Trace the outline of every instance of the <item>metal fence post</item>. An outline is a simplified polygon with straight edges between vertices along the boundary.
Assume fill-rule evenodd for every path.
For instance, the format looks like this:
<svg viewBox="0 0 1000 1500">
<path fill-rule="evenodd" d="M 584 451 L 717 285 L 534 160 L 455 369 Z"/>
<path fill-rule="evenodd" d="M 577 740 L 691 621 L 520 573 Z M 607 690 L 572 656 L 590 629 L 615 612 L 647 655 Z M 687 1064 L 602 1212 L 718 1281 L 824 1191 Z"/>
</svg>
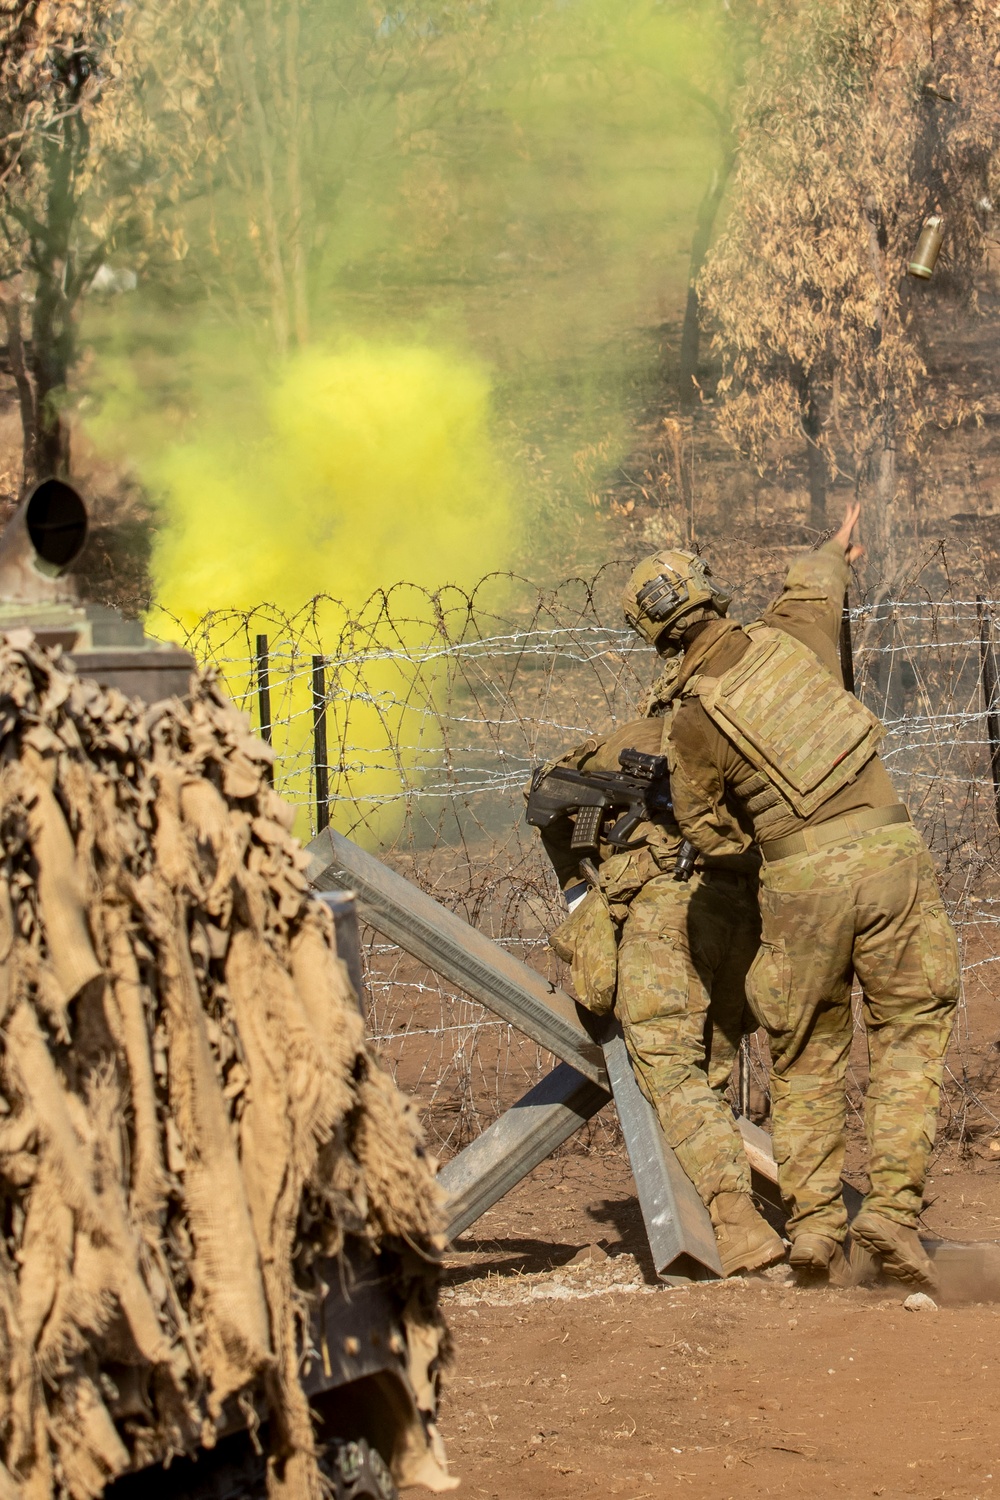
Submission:
<svg viewBox="0 0 1000 1500">
<path fill-rule="evenodd" d="M 979 627 L 982 689 L 990 754 L 990 763 L 994 792 L 994 809 L 996 820 L 1000 826 L 1000 681 L 993 638 L 993 627 L 992 612 L 988 603 L 982 596 L 977 596 L 977 611 Z"/>
<path fill-rule="evenodd" d="M 737 1057 L 737 1090 L 739 1114 L 741 1118 L 750 1119 L 751 1058 L 750 1053 L 750 1037 L 747 1033 L 741 1036 Z"/>
<path fill-rule="evenodd" d="M 268 745 L 272 745 L 272 720 L 269 677 L 269 659 L 268 638 L 266 634 L 256 634 L 256 670 L 260 733 L 261 737 Z M 273 786 L 274 774 L 273 765 L 267 767 L 266 774 L 269 783 Z"/>
<path fill-rule="evenodd" d="M 312 691 L 314 746 L 314 767 L 317 822 L 317 832 L 322 832 L 329 825 L 329 781 L 326 715 L 325 658 L 321 655 L 312 655 Z"/>
<path fill-rule="evenodd" d="M 851 626 L 849 596 L 849 590 L 845 589 L 843 602 L 840 639 L 840 660 L 843 679 L 845 688 L 852 694 L 856 692 Z"/>
</svg>

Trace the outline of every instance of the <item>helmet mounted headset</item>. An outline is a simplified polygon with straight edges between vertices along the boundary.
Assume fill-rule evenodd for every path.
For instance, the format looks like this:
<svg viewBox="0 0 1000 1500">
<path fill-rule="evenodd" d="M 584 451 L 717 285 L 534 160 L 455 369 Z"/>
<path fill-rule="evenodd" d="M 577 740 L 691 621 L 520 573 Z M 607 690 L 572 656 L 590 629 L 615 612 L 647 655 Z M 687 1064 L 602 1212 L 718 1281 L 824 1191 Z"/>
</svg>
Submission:
<svg viewBox="0 0 1000 1500">
<path fill-rule="evenodd" d="M 684 551 L 674 551 L 655 555 L 639 564 L 626 587 L 623 603 L 626 621 L 660 651 L 679 644 L 681 622 L 696 623 L 689 617 L 697 612 L 699 619 L 710 613 L 723 617 L 731 602 L 731 595 L 717 588 L 710 582 L 711 570 L 705 561 L 696 554 Z"/>
</svg>

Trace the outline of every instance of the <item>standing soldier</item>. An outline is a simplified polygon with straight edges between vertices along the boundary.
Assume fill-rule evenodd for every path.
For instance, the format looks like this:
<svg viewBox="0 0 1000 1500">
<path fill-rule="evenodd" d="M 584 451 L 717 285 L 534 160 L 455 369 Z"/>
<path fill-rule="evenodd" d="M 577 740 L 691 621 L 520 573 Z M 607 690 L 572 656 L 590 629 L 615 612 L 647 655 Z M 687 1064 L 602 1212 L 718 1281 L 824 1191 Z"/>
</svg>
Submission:
<svg viewBox="0 0 1000 1500">
<path fill-rule="evenodd" d="M 545 822 L 533 814 L 530 794 L 528 819 L 541 825 L 543 842 L 565 890 L 580 879 L 581 855 L 594 887 L 552 938 L 552 946 L 572 967 L 580 1002 L 599 1013 L 616 1010 L 639 1086 L 657 1111 L 665 1136 L 709 1210 L 725 1275 L 761 1269 L 784 1258 L 784 1244 L 753 1205 L 749 1169 L 741 1138 L 724 1096 L 743 1028 L 746 974 L 758 947 L 757 856 L 753 853 L 700 857 L 688 881 L 675 878 L 682 837 L 668 809 L 636 826 L 625 849 L 607 842 L 608 826 L 600 827 L 593 847 L 571 842 L 581 814 L 572 810 Z M 658 681 L 649 702 L 651 716 L 584 743 L 544 769 L 532 784 L 544 794 L 546 773 L 559 766 L 586 773 L 619 773 L 622 751 L 659 758 L 668 732 L 673 685 L 669 669 Z"/>
<path fill-rule="evenodd" d="M 925 844 L 912 825 L 877 753 L 883 727 L 842 684 L 837 647 L 842 597 L 859 548 L 850 544 L 860 508 L 852 506 L 835 538 L 791 567 L 781 596 L 760 621 L 743 629 L 723 618 L 700 558 L 680 551 L 665 559 L 660 576 L 634 590 L 631 613 L 660 624 L 667 647 L 684 652 L 672 729 L 674 806 L 680 829 L 705 854 L 736 853 L 755 839 L 765 859 L 761 882 L 762 946 L 748 977 L 749 1003 L 771 1039 L 774 1149 L 784 1198 L 790 1207 L 791 1265 L 814 1273 L 832 1265 L 846 1234 L 846 1215 L 841 1191 L 846 1111 L 845 1081 L 852 1036 L 851 991 L 855 975 L 862 986 L 871 1070 L 866 1105 L 870 1190 L 852 1226 L 853 1240 L 900 1280 L 933 1287 L 935 1274 L 916 1234 L 927 1164 L 934 1137 L 941 1077 L 959 988 L 958 948 Z"/>
</svg>

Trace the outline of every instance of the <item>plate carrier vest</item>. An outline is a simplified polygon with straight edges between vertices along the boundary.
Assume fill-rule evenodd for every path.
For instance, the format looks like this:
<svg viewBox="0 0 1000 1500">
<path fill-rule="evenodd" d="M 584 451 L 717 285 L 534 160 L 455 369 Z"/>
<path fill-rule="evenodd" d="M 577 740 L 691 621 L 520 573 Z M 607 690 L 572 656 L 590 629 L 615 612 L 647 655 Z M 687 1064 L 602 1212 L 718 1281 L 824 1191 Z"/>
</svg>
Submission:
<svg viewBox="0 0 1000 1500">
<path fill-rule="evenodd" d="M 807 818 L 851 780 L 876 753 L 885 731 L 880 721 L 853 695 L 841 686 L 811 650 L 784 631 L 757 622 L 744 628 L 753 645 L 739 662 L 717 678 L 695 674 L 685 686 L 684 694 L 697 696 L 714 722 L 759 773 L 770 780 L 799 817 Z"/>
</svg>

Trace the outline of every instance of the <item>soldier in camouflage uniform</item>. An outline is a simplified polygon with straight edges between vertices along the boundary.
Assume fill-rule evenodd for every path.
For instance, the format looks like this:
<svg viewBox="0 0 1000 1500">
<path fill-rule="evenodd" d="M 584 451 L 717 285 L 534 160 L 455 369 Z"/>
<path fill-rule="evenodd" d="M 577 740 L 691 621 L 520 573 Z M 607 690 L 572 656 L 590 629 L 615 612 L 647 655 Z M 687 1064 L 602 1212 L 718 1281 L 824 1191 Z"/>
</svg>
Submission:
<svg viewBox="0 0 1000 1500">
<path fill-rule="evenodd" d="M 674 808 L 682 831 L 706 854 L 736 853 L 755 839 L 765 859 L 761 883 L 762 947 L 747 979 L 750 1005 L 771 1039 L 774 1148 L 793 1241 L 791 1264 L 806 1272 L 834 1266 L 847 1228 L 841 1189 L 846 1108 L 845 1081 L 852 1035 L 851 992 L 855 975 L 863 988 L 871 1076 L 866 1105 L 871 1190 L 852 1226 L 853 1241 L 898 1279 L 932 1287 L 936 1277 L 916 1232 L 959 980 L 957 945 L 926 849 L 876 753 L 883 727 L 843 686 L 837 650 L 841 603 L 856 549 L 850 545 L 858 507 L 851 507 L 840 532 L 817 552 L 792 565 L 782 595 L 760 621 L 743 629 L 719 616 L 699 558 L 677 552 L 655 577 L 638 577 L 630 593 L 632 617 L 646 609 L 664 629 L 669 644 L 684 652 L 677 709 L 672 724 Z"/>
<path fill-rule="evenodd" d="M 673 821 L 641 823 L 633 837 L 638 847 L 619 851 L 604 843 L 597 852 L 600 886 L 552 937 L 553 948 L 573 966 L 575 987 L 583 1003 L 601 1012 L 614 1004 L 639 1086 L 656 1109 L 666 1137 L 710 1212 L 725 1274 L 758 1269 L 784 1258 L 784 1244 L 755 1209 L 750 1194 L 750 1175 L 742 1141 L 724 1097 L 745 1021 L 745 977 L 758 948 L 757 856 L 750 854 L 702 857 L 688 882 L 673 878 L 682 836 Z M 618 753 L 628 747 L 654 756 L 663 753 L 677 666 L 660 678 L 647 704 L 650 716 L 575 748 L 558 762 L 585 771 L 619 771 Z M 570 850 L 572 826 L 568 819 L 543 831 L 544 844 L 565 888 L 579 879 L 579 851 Z M 611 964 L 601 963 L 601 951 L 611 947 Z"/>
</svg>

